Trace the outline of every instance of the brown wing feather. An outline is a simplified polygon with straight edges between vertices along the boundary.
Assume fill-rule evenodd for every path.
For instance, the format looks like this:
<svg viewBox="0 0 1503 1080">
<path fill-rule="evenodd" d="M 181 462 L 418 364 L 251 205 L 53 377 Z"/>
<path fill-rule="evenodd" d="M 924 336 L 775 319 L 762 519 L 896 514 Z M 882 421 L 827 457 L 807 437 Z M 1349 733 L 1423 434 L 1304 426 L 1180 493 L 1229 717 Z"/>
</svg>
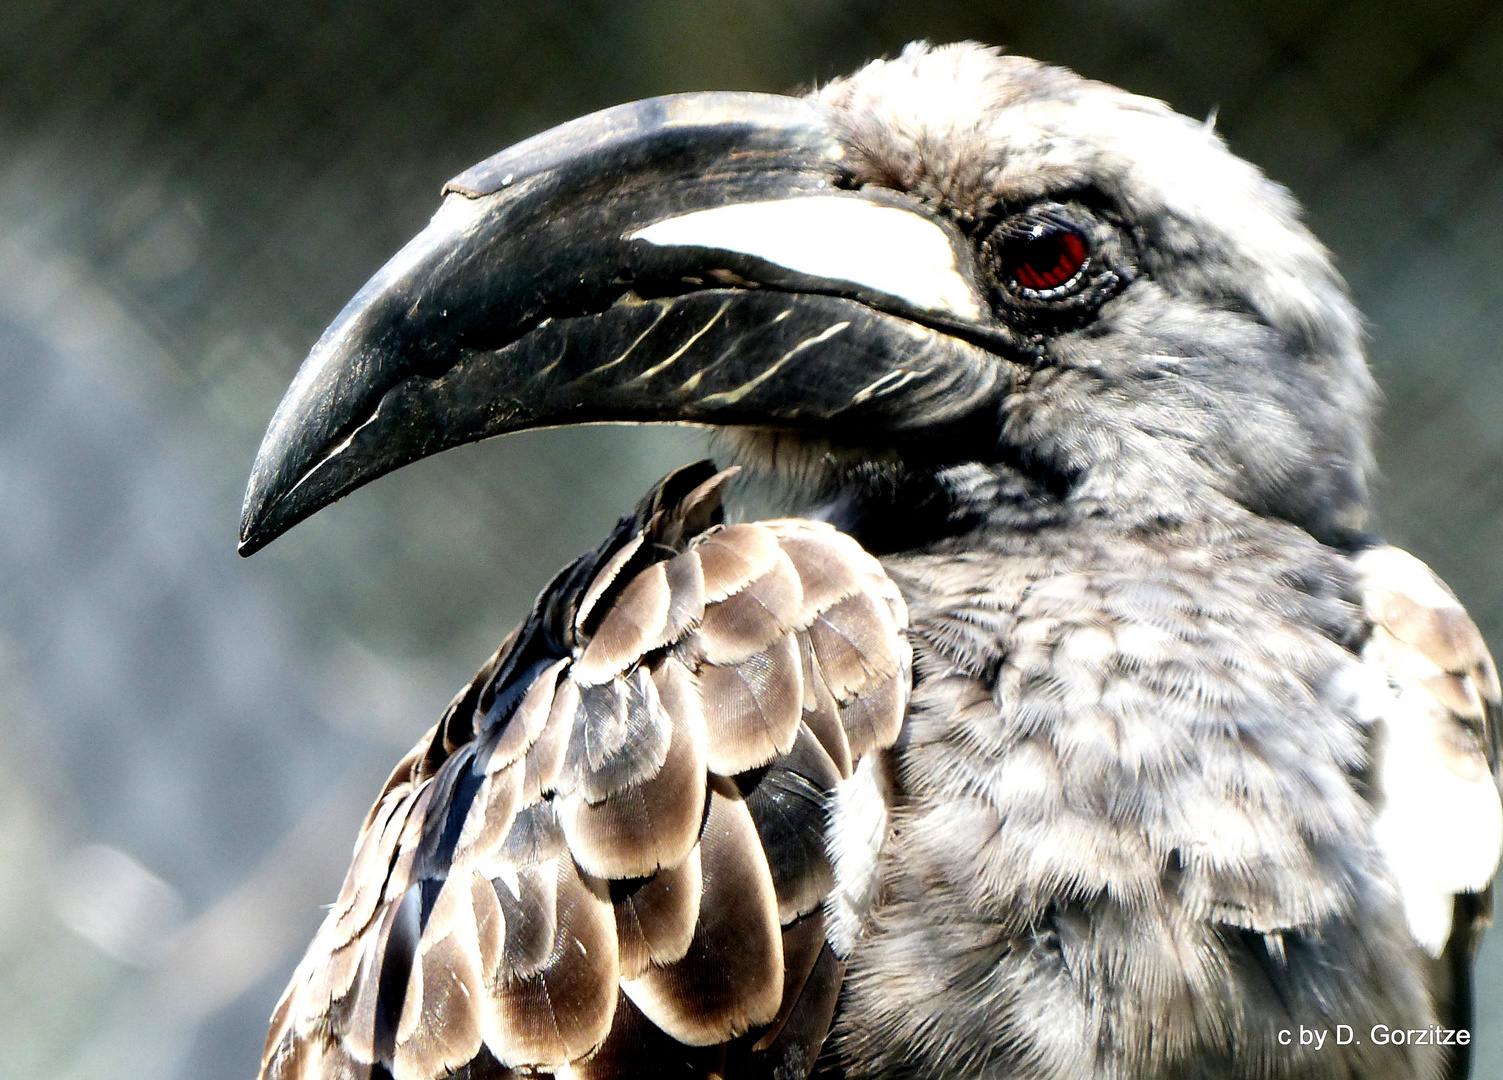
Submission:
<svg viewBox="0 0 1503 1080">
<path fill-rule="evenodd" d="M 780 553 L 775 536 L 760 524 L 737 524 L 710 531 L 701 537 L 695 549 L 701 562 L 706 603 L 718 603 L 744 589 L 751 583 L 768 572 L 778 560 Z"/>
<path fill-rule="evenodd" d="M 803 696 L 803 721 L 818 740 L 843 779 L 851 777 L 854 765 L 850 742 L 846 734 L 840 707 L 828 685 L 813 651 L 813 647 L 807 632 L 798 633 L 801 667 L 804 680 Z"/>
<path fill-rule="evenodd" d="M 733 664 L 705 663 L 699 672 L 699 687 L 708 735 L 707 758 L 711 771 L 728 776 L 764 765 L 791 747 L 801 722 L 803 681 L 796 636 L 788 631 L 762 649 Z"/>
<path fill-rule="evenodd" d="M 1503 811 L 1499 783 L 1500 690 L 1496 668 L 1479 631 L 1450 590 L 1421 561 L 1394 547 L 1366 550 L 1356 558 L 1364 609 L 1373 627 L 1363 658 L 1380 673 L 1390 693 L 1383 703 L 1374 752 L 1379 811 L 1375 831 L 1400 888 L 1414 937 L 1432 955 L 1432 994 L 1437 1014 L 1449 1028 L 1471 1028 L 1471 968 L 1481 934 L 1491 917 L 1493 879 L 1503 838 Z M 1466 1076 L 1465 1050 L 1449 1062 L 1450 1076 Z"/>
<path fill-rule="evenodd" d="M 773 1019 L 779 1007 L 784 970 L 775 890 L 751 817 L 738 790 L 725 779 L 711 778 L 709 808 L 701 837 L 702 889 L 698 918 L 689 948 L 681 960 L 664 966 L 651 966 L 635 979 L 622 981 L 622 988 L 639 1009 L 660 1028 L 687 1046 L 721 1043 Z"/>
<path fill-rule="evenodd" d="M 763 651 L 786 635 L 789 629 L 799 625 L 804 605 L 801 584 L 792 560 L 778 546 L 775 538 L 767 539 L 770 530 L 758 525 L 744 525 L 736 535 L 743 538 L 757 537 L 757 543 L 769 543 L 775 554 L 764 572 L 718 602 L 707 605 L 698 632 L 698 644 L 707 663 L 723 666 L 740 664 L 753 655 Z"/>
<path fill-rule="evenodd" d="M 671 724 L 669 745 L 662 764 L 652 777 L 616 790 L 595 802 L 578 793 L 559 799 L 559 817 L 570 849 L 579 864 L 592 874 L 609 879 L 647 877 L 662 867 L 675 867 L 682 862 L 696 841 L 704 808 L 705 739 L 702 722 L 691 719 Z"/>
<path fill-rule="evenodd" d="M 512 1064 L 562 1065 L 585 1056 L 599 1046 L 608 1033 L 614 1010 L 619 969 L 614 917 L 605 883 L 583 877 L 566 855 L 555 863 L 558 876 L 556 929 L 548 961 L 534 978 L 514 980 L 504 972 L 489 986 L 490 998 L 500 1013 L 504 1005 L 509 1031 L 522 1041 L 509 1045 L 486 1038 L 499 1060 Z"/>
<path fill-rule="evenodd" d="M 564 570 L 540 597 L 529 620 L 509 638 L 395 771 L 366 820 L 344 886 L 273 1016 L 262 1076 L 314 1080 L 388 1073 L 396 1080 L 548 1074 L 565 1067 L 597 1080 L 636 1076 L 801 1076 L 811 1068 L 833 1016 L 842 970 L 825 943 L 821 904 L 833 882 L 823 839 L 829 792 L 863 755 L 891 744 L 901 724 L 911 666 L 904 603 L 878 563 L 849 538 L 823 524 L 795 519 L 729 526 L 718 524 L 720 475 L 703 462 L 665 479 L 601 549 Z"/>
<path fill-rule="evenodd" d="M 622 978 L 637 978 L 651 965 L 665 966 L 681 960 L 689 949 L 698 919 L 703 887 L 703 874 L 699 847 L 697 843 L 682 862 L 672 868 L 661 870 L 650 877 L 612 882 L 612 886 Z"/>
<path fill-rule="evenodd" d="M 419 950 L 419 961 L 414 969 L 396 1038 L 394 1072 L 411 1075 L 438 1076 L 469 1062 L 478 1054 L 481 1044 L 480 1003 L 485 999 L 477 927 L 467 875 L 449 879 L 442 889 Z M 422 1022 L 423 1016 L 445 1016 L 441 1026 Z"/>
<path fill-rule="evenodd" d="M 661 647 L 674 637 L 669 619 L 672 594 L 664 562 L 646 568 L 627 584 L 605 615 L 581 656 L 571 666 L 571 677 L 582 686 L 591 686 L 614 678 L 638 662 L 650 650 Z"/>
</svg>

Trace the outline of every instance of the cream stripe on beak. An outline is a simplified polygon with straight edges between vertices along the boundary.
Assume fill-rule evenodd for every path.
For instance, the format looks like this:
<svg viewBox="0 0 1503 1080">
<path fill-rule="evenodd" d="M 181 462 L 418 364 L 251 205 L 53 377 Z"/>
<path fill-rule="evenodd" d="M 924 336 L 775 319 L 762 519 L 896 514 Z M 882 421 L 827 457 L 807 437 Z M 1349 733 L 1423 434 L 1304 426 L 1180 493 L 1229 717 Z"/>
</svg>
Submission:
<svg viewBox="0 0 1503 1080">
<path fill-rule="evenodd" d="M 711 248 L 748 255 L 802 274 L 850 284 L 904 300 L 918 308 L 976 321 L 982 312 L 973 288 L 960 272 L 950 236 L 937 224 L 902 208 L 872 203 L 857 197 L 811 196 L 781 200 L 727 205 L 669 218 L 626 235 L 627 240 L 642 240 L 656 245 Z"/>
</svg>

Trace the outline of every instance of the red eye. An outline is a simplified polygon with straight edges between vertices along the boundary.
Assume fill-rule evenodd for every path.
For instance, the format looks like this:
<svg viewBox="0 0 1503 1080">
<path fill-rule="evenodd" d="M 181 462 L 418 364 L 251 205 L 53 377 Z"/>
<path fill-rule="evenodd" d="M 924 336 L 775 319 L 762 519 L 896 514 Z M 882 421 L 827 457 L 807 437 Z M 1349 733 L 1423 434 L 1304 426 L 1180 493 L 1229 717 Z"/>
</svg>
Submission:
<svg viewBox="0 0 1503 1080">
<path fill-rule="evenodd" d="M 1085 241 L 1073 231 L 1057 230 L 1015 241 L 1007 253 L 1008 270 L 1020 287 L 1036 292 L 1045 292 L 1059 288 L 1071 282 L 1086 263 L 1088 256 Z"/>
</svg>

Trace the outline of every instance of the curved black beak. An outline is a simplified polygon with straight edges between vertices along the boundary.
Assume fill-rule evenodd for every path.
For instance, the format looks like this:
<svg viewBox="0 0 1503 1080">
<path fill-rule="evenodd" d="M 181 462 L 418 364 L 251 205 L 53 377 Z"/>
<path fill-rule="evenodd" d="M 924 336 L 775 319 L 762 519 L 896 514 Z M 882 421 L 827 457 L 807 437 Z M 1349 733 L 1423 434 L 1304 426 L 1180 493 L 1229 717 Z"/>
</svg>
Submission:
<svg viewBox="0 0 1503 1080">
<path fill-rule="evenodd" d="M 247 556 L 316 510 L 383 473 L 461 443 L 533 427 L 609 421 L 808 427 L 858 441 L 927 428 L 998 404 L 1007 389 L 1006 365 L 996 355 L 1007 334 L 991 321 L 969 243 L 949 222 L 896 192 L 842 189 L 841 145 L 812 105 L 796 98 L 708 92 L 647 100 L 592 114 L 516 145 L 455 178 L 432 222 L 367 283 L 315 345 L 275 414 L 255 462 L 243 510 L 240 553 Z"/>
</svg>

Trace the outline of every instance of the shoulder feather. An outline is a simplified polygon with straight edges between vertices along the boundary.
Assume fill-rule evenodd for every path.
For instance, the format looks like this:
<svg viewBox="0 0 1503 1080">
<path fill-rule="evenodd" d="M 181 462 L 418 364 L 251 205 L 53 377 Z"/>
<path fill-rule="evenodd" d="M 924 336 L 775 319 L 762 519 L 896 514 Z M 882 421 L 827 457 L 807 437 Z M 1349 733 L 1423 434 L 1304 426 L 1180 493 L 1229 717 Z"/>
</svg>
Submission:
<svg viewBox="0 0 1503 1080">
<path fill-rule="evenodd" d="M 565 1071 L 601 1078 L 659 1075 L 808 1074 L 831 1021 L 844 967 L 827 945 L 823 904 L 834 884 L 825 838 L 831 792 L 868 755 L 898 738 L 912 671 L 904 601 L 877 561 L 850 538 L 821 523 L 794 519 L 721 525 L 718 493 L 727 476 L 703 461 L 665 478 L 601 548 L 566 568 L 540 596 L 532 612 L 393 773 L 364 826 L 343 888 L 275 1012 L 261 1072 L 269 1080 L 384 1075 L 403 1080 Z"/>
</svg>

